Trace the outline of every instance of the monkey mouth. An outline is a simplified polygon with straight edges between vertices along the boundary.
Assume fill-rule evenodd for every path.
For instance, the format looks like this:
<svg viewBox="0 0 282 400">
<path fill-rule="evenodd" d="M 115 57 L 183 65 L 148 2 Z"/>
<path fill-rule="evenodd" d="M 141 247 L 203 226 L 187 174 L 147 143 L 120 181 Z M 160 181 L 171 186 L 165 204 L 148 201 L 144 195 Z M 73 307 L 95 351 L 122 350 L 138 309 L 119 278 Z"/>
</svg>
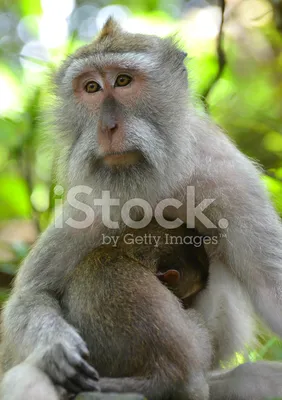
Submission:
<svg viewBox="0 0 282 400">
<path fill-rule="evenodd" d="M 102 160 L 104 164 L 111 167 L 122 166 L 128 166 L 137 164 L 143 157 L 140 151 L 126 151 L 122 152 L 115 152 L 107 153 L 103 155 Z"/>
</svg>

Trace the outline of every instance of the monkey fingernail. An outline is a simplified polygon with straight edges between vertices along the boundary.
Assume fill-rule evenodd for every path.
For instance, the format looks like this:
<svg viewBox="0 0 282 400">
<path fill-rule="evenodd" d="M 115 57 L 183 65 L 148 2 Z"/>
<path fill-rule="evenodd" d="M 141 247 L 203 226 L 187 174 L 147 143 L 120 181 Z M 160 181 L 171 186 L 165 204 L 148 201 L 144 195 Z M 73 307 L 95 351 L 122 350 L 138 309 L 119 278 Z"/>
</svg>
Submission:
<svg viewBox="0 0 282 400">
<path fill-rule="evenodd" d="M 98 383 L 89 379 L 85 380 L 85 382 L 86 385 L 88 390 L 99 391 L 100 391 L 100 387 Z"/>
<path fill-rule="evenodd" d="M 100 387 L 98 383 L 98 382 L 88 378 L 84 378 L 84 377 L 80 375 L 76 375 L 76 376 L 72 378 L 71 383 L 80 388 L 80 391 L 100 391 Z"/>
<path fill-rule="evenodd" d="M 99 375 L 97 371 L 90 365 L 84 360 L 82 359 L 79 365 L 79 369 L 88 376 L 92 379 L 97 380 L 95 381 L 99 380 Z"/>
<path fill-rule="evenodd" d="M 86 346 L 83 346 L 81 352 L 82 356 L 85 358 L 89 358 L 90 354 L 89 355 L 89 351 Z"/>
</svg>

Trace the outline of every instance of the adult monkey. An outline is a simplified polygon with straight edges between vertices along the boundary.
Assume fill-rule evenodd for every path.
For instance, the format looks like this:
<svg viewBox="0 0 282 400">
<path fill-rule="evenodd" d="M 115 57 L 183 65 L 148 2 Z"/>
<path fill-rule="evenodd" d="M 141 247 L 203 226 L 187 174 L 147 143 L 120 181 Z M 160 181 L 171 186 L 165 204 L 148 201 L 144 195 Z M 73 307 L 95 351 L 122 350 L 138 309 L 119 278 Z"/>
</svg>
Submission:
<svg viewBox="0 0 282 400">
<path fill-rule="evenodd" d="M 114 207 L 114 219 L 120 222 L 120 209 L 127 200 L 138 197 L 146 200 L 154 209 L 161 200 L 171 197 L 181 201 L 184 205 L 169 211 L 169 216 L 191 223 L 195 210 L 186 209 L 186 186 L 195 186 L 196 205 L 207 199 L 215 199 L 205 211 L 206 219 L 197 207 L 197 227 L 203 234 L 212 230 L 224 233 L 217 247 L 210 251 L 211 269 L 209 286 L 194 305 L 207 316 L 221 312 L 221 291 L 227 295 L 221 321 L 207 318 L 207 322 L 214 334 L 217 356 L 221 358 L 235 348 L 234 343 L 249 336 L 248 312 L 241 317 L 235 307 L 239 299 L 242 308 L 248 293 L 256 310 L 276 333 L 282 334 L 281 262 L 282 258 L 281 240 L 282 236 L 281 224 L 260 181 L 257 169 L 207 118 L 198 116 L 191 104 L 187 104 L 187 75 L 183 62 L 184 56 L 169 39 L 124 33 L 118 25 L 109 20 L 95 43 L 80 49 L 64 63 L 56 78 L 57 107 L 55 113 L 57 131 L 65 134 L 65 147 L 68 151 L 67 168 L 70 187 L 80 184 L 86 185 L 93 189 L 84 200 L 92 204 L 93 198 L 100 198 L 103 190 L 111 190 L 111 196 L 120 199 L 120 207 Z M 4 329 L 12 341 L 18 361 L 23 360 L 38 346 L 52 345 L 60 336 L 63 346 L 75 348 L 79 357 L 85 351 L 80 339 L 60 315 L 60 306 L 56 298 L 67 276 L 90 249 L 100 244 L 103 233 L 108 233 L 97 205 L 94 224 L 83 230 L 75 230 L 65 224 L 63 230 L 51 225 L 42 236 L 20 270 L 14 292 L 4 312 Z M 281 396 L 281 384 L 276 379 L 272 387 L 259 388 L 258 396 Z M 226 341 L 216 341 L 226 326 L 226 320 L 240 321 Z M 64 215 L 77 220 L 84 218 L 83 212 L 66 205 Z M 230 394 L 236 393 L 238 381 L 227 380 Z M 256 366 L 250 365 L 250 380 L 259 371 Z M 272 371 L 268 364 L 264 364 L 264 377 L 268 377 Z M 221 229 L 223 217 L 229 222 L 228 229 Z M 243 395 L 248 400 L 251 395 L 247 386 Z M 222 395 L 225 399 L 229 396 L 226 388 Z M 220 288 L 217 280 L 225 283 Z M 242 297 L 235 296 L 236 289 Z M 278 364 L 278 370 L 282 372 L 282 366 Z M 230 305 L 234 299 L 234 309 Z"/>
</svg>

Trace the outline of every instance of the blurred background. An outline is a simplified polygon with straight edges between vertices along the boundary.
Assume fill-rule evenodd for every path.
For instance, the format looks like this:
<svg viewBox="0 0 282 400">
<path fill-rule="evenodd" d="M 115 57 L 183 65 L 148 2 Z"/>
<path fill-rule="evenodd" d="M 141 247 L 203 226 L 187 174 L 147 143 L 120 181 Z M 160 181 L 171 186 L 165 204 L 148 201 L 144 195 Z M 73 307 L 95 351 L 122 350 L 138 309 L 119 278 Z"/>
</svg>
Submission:
<svg viewBox="0 0 282 400">
<path fill-rule="evenodd" d="M 41 121 L 48 104 L 48 75 L 65 56 L 84 43 L 90 42 L 108 17 L 113 15 L 126 30 L 163 36 L 176 32 L 183 48 L 187 51 L 191 90 L 198 107 L 205 107 L 215 120 L 226 130 L 242 151 L 259 162 L 264 170 L 263 178 L 269 189 L 278 212 L 282 215 L 282 0 L 121 0 L 116 3 L 106 0 L 0 0 L 0 256 L 0 304 L 6 298 L 16 269 L 31 245 L 50 220 L 56 201 L 60 201 L 60 193 L 54 191 L 55 181 L 56 139 L 49 143 L 43 137 L 48 137 L 48 127 L 43 129 Z M 252 360 L 263 358 L 282 360 L 282 345 L 274 336 L 262 330 L 257 348 L 248 349 L 248 355 L 237 354 L 233 362 L 241 362 L 248 358 Z"/>
</svg>

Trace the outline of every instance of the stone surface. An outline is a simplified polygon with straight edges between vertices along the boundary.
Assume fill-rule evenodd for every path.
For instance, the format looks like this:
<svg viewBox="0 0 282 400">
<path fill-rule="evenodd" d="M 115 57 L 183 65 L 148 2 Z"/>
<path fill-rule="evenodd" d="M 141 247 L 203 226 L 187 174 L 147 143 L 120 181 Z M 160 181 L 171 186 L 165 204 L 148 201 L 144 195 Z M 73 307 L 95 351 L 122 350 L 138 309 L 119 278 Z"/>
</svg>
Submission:
<svg viewBox="0 0 282 400">
<path fill-rule="evenodd" d="M 142 395 L 131 393 L 125 394 L 105 393 L 99 393 L 93 392 L 85 393 L 87 392 L 83 393 L 82 393 L 77 396 L 76 396 L 75 400 L 147 400 Z"/>
</svg>

